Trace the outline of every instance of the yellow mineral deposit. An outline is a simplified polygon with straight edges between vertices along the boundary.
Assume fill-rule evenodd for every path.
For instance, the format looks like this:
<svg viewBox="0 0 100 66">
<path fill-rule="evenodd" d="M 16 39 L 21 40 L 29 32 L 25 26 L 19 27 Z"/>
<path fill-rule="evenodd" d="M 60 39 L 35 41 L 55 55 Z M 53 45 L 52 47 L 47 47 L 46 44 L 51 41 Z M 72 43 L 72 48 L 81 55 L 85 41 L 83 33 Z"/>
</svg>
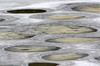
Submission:
<svg viewBox="0 0 100 66">
<path fill-rule="evenodd" d="M 73 34 L 86 33 L 95 32 L 97 30 L 92 28 L 87 27 L 77 26 L 68 26 L 60 25 L 56 25 L 54 26 L 41 26 L 33 27 L 32 29 L 43 32 L 49 34 Z"/>
<path fill-rule="evenodd" d="M 86 54 L 82 54 L 70 53 L 67 53 L 63 54 L 57 54 L 44 56 L 43 58 L 48 60 L 59 61 L 72 60 L 74 60 L 85 57 L 86 56 L 88 55 Z"/>
<path fill-rule="evenodd" d="M 74 10 L 78 11 L 82 11 L 91 12 L 100 12 L 100 5 L 93 5 L 89 6 L 86 6 L 77 8 L 76 6 L 76 10 L 74 7 Z"/>
<path fill-rule="evenodd" d="M 87 38 L 83 37 L 85 38 L 75 37 L 70 37 L 66 38 L 58 38 L 46 40 L 48 42 L 63 43 L 76 43 L 85 42 L 89 42 L 100 41 L 100 38 L 89 38 L 85 37 Z"/>
<path fill-rule="evenodd" d="M 7 51 L 20 52 L 40 52 L 49 51 L 61 49 L 59 47 L 49 46 L 14 46 L 16 47 L 11 47 L 4 49 Z"/>
<path fill-rule="evenodd" d="M 51 15 L 53 16 L 48 16 L 48 18 L 53 19 L 74 19 L 83 18 L 83 16 L 79 16 L 71 15 Z"/>
<path fill-rule="evenodd" d="M 31 37 L 32 36 L 25 35 L 20 33 L 10 32 L 0 31 L 0 40 L 14 40 L 27 38 Z"/>
</svg>

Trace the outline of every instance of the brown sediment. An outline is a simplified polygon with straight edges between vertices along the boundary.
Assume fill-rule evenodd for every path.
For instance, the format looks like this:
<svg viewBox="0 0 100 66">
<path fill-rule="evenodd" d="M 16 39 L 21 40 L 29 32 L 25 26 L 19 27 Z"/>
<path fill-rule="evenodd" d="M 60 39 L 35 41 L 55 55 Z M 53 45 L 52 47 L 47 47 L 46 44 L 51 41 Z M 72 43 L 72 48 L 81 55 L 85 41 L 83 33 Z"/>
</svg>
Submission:
<svg viewBox="0 0 100 66">
<path fill-rule="evenodd" d="M 9 10 L 6 12 L 11 13 L 17 13 L 15 14 L 22 13 L 41 13 L 46 12 L 46 10 L 38 9 L 17 9 L 15 10 Z"/>
<path fill-rule="evenodd" d="M 29 66 L 57 66 L 59 64 L 53 63 L 29 63 Z"/>
</svg>

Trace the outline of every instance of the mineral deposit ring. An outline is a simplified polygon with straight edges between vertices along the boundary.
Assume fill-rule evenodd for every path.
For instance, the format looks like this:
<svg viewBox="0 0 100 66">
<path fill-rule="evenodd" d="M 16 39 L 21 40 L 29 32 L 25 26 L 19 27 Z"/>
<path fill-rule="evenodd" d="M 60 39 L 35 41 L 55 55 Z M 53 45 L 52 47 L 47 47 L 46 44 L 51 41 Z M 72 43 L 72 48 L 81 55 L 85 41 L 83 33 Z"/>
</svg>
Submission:
<svg viewBox="0 0 100 66">
<path fill-rule="evenodd" d="M 41 46 L 29 45 L 22 45 L 20 46 L 16 46 L 5 48 L 6 51 L 19 52 L 43 52 L 50 51 L 59 50 L 60 48 L 61 47 L 49 46 Z"/>
<path fill-rule="evenodd" d="M 4 31 L 0 31 L 0 40 L 14 40 L 23 39 L 27 39 L 33 37 L 35 35 L 31 35 L 23 34 L 19 32 L 10 32 Z"/>
<path fill-rule="evenodd" d="M 57 53 L 59 54 L 54 54 L 43 56 L 42 58 L 46 60 L 59 61 L 74 60 L 86 57 L 87 55 L 88 57 L 88 54 L 80 53 Z"/>
<path fill-rule="evenodd" d="M 59 6 L 59 8 L 59 9 L 71 11 L 85 12 L 89 12 L 92 13 L 90 12 L 95 13 L 100 13 L 100 3 L 94 2 L 90 2 L 86 3 L 88 2 L 85 2 L 81 3 L 74 3 L 64 4 Z M 60 6 L 64 6 L 62 7 L 60 7 Z"/>
<path fill-rule="evenodd" d="M 48 13 L 38 14 L 30 16 L 31 19 L 40 19 L 45 21 L 46 20 L 50 20 L 57 21 L 64 20 L 62 21 L 67 20 L 79 20 L 84 19 L 95 18 L 99 16 L 95 14 L 92 14 L 88 13 L 90 14 L 84 13 L 77 12 L 79 13 L 75 12 L 71 12 L 73 13 L 69 12 L 63 13 L 64 12 L 60 13 Z"/>
</svg>

